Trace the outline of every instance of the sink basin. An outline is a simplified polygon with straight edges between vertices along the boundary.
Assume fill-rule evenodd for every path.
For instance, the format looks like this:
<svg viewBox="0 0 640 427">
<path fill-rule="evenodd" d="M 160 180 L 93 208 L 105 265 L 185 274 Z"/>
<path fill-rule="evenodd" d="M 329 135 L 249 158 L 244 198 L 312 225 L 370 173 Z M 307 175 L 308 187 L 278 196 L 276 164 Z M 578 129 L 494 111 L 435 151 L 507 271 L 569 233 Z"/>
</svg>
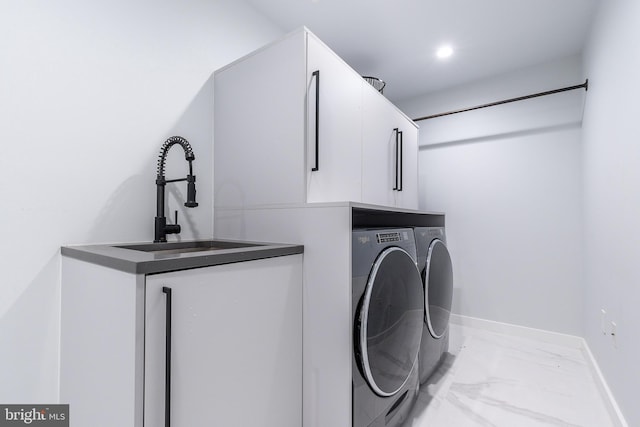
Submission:
<svg viewBox="0 0 640 427">
<path fill-rule="evenodd" d="M 119 248 L 157 254 L 178 254 L 194 252 L 211 251 L 234 249 L 261 246 L 263 245 L 243 242 L 207 240 L 205 241 L 173 242 L 167 243 L 150 243 L 116 246 Z"/>
</svg>

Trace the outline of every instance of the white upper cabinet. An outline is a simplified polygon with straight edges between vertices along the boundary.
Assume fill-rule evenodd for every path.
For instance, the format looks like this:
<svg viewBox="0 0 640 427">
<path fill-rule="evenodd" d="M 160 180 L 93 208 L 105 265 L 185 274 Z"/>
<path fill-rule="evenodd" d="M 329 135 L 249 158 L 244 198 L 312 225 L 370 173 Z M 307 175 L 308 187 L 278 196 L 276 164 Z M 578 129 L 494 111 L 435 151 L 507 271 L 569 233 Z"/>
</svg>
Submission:
<svg viewBox="0 0 640 427">
<path fill-rule="evenodd" d="M 228 208 L 321 202 L 352 201 L 417 209 L 417 126 L 367 83 L 338 56 L 306 29 L 301 29 L 217 71 L 214 80 L 214 198 L 216 208 Z M 403 132 L 402 150 L 396 150 L 395 128 Z M 396 169 L 404 186 L 401 191 L 394 190 Z"/>
</svg>

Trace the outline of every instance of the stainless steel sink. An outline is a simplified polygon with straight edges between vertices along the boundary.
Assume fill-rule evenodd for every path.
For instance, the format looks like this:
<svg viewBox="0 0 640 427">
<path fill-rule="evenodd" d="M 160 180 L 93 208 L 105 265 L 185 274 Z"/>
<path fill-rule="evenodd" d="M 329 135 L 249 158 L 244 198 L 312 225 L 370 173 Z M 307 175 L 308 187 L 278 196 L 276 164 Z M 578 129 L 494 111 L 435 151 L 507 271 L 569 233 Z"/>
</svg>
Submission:
<svg viewBox="0 0 640 427">
<path fill-rule="evenodd" d="M 150 243 L 115 246 L 119 248 L 157 254 L 165 254 L 169 255 L 196 252 L 225 250 L 252 247 L 263 246 L 259 244 L 240 242 L 211 240 L 203 241 L 178 242 L 162 243 Z"/>
</svg>

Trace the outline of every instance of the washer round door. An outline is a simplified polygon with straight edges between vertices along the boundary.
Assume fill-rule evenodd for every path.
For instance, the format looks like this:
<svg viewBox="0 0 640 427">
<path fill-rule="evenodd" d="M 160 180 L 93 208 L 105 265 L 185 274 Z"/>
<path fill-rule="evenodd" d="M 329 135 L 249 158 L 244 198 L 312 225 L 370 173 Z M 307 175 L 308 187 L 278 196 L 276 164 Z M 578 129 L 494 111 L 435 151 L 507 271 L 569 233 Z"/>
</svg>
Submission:
<svg viewBox="0 0 640 427">
<path fill-rule="evenodd" d="M 439 239 L 435 239 L 431 243 L 428 250 L 426 265 L 423 275 L 425 290 L 425 320 L 431 335 L 435 338 L 441 338 L 446 331 L 449 323 L 452 302 L 453 286 L 453 279 L 451 258 L 444 242 Z"/>
<path fill-rule="evenodd" d="M 389 247 L 380 253 L 375 262 L 368 279 L 363 297 L 360 303 L 355 328 L 355 339 L 362 371 L 371 389 L 380 396 L 391 396 L 403 388 L 414 367 L 420 347 L 424 311 L 422 281 L 415 262 L 406 251 L 398 247 Z"/>
</svg>

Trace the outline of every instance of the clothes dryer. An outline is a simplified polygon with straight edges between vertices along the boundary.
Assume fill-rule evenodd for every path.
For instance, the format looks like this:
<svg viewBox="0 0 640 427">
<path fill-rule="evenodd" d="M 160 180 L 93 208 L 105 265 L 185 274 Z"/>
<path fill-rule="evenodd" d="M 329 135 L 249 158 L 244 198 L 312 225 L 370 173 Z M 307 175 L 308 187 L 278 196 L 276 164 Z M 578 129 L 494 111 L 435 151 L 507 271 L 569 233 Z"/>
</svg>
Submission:
<svg viewBox="0 0 640 427">
<path fill-rule="evenodd" d="M 352 401 L 353 427 L 396 427 L 404 422 L 415 401 L 419 385 L 417 362 L 423 328 L 424 299 L 422 282 L 417 265 L 415 239 L 411 228 L 399 229 L 382 229 L 352 230 L 352 322 L 353 328 L 352 387 Z"/>
<path fill-rule="evenodd" d="M 414 231 L 416 242 L 417 264 L 420 271 L 424 290 L 424 322 L 419 357 L 419 376 L 421 384 L 427 381 L 438 366 L 448 348 L 449 336 L 449 323 L 452 303 L 453 285 L 452 263 L 447 247 L 444 227 L 415 227 Z"/>
</svg>

